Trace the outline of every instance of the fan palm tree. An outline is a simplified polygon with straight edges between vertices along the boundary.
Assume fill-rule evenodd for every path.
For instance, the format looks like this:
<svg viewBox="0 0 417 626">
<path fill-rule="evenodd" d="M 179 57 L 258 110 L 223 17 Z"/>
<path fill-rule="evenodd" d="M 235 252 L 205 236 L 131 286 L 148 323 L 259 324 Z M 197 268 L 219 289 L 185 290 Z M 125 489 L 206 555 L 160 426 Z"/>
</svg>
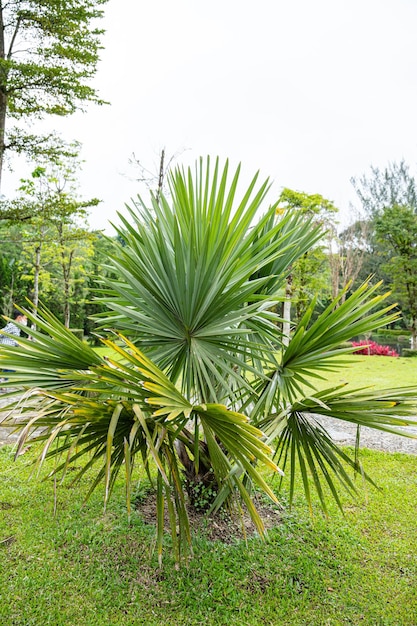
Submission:
<svg viewBox="0 0 417 626">
<path fill-rule="evenodd" d="M 350 350 L 344 343 L 356 334 L 369 332 L 395 319 L 396 314 L 380 305 L 385 296 L 377 294 L 377 286 L 364 285 L 349 296 L 341 295 L 313 322 L 314 301 L 309 307 L 287 346 L 283 345 L 277 308 L 292 264 L 318 241 L 322 232 L 294 211 L 281 215 L 275 203 L 261 213 L 269 187 L 268 181 L 258 184 L 256 175 L 238 200 L 239 167 L 228 184 L 228 163 L 223 168 L 209 161 L 197 163 L 195 174 L 178 168 L 170 177 L 170 197 L 151 198 L 150 206 L 139 198 L 125 215 L 120 215 L 119 238 L 108 264 L 118 279 L 104 284 L 99 297 L 108 309 L 97 321 L 97 331 L 111 356 L 103 357 L 68 331 L 50 312 L 38 306 L 35 329 L 30 339 L 21 338 L 18 346 L 1 347 L 0 366 L 9 370 L 10 404 L 14 416 L 5 422 L 21 430 L 18 452 L 29 436 L 42 443 L 39 461 L 52 456 L 60 459 L 53 472 L 65 472 L 72 463 L 83 463 L 79 478 L 95 464 L 99 468 L 90 489 L 104 482 L 106 502 L 121 468 L 125 469 L 128 511 L 135 466 L 142 464 L 157 492 L 157 547 L 161 559 L 165 509 L 169 515 L 172 540 L 177 560 L 192 546 L 186 504 L 199 480 L 215 487 L 212 507 L 229 506 L 239 511 L 243 502 L 262 536 L 264 529 L 250 493 L 254 486 L 277 500 L 260 469 L 264 464 L 276 472 L 287 471 L 291 498 L 298 472 L 301 476 L 308 502 L 315 488 L 326 511 L 326 491 L 340 504 L 339 488 L 356 491 L 349 470 L 359 470 L 359 462 L 337 446 L 316 417 L 332 417 L 393 432 L 413 423 L 416 390 L 408 388 L 375 392 L 368 389 L 347 391 L 344 386 L 316 391 L 313 379 L 324 379 L 327 371 L 344 365 L 339 357 Z M 30 310 L 23 309 L 28 318 L 36 320 Z"/>
</svg>

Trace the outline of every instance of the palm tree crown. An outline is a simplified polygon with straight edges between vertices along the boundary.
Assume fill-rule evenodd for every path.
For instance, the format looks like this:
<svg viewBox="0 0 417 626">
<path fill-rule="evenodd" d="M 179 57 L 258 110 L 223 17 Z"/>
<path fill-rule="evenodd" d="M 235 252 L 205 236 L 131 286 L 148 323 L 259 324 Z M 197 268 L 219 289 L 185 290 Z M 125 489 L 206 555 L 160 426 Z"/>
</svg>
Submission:
<svg viewBox="0 0 417 626">
<path fill-rule="evenodd" d="M 222 169 L 208 160 L 197 164 L 195 173 L 178 169 L 170 177 L 170 197 L 151 198 L 150 207 L 139 198 L 122 219 L 117 231 L 122 244 L 116 244 L 109 263 L 119 279 L 104 285 L 99 297 L 109 310 L 97 320 L 98 331 L 111 356 L 103 357 L 75 337 L 45 309 L 24 312 L 37 324 L 30 339 L 21 338 L 19 347 L 6 346 L 0 349 L 0 366 L 12 370 L 8 385 L 17 389 L 10 393 L 10 407 L 20 412 L 17 427 L 21 429 L 20 447 L 30 433 L 43 444 L 39 460 L 55 455 L 63 459 L 54 471 L 65 472 L 70 463 L 84 459 L 80 477 L 95 463 L 100 467 L 91 489 L 104 480 L 106 499 L 122 466 L 126 469 L 128 510 L 134 468 L 141 463 L 157 489 L 158 551 L 161 555 L 164 508 L 170 513 L 172 541 L 178 558 L 191 546 L 185 492 L 192 500 L 192 482 L 207 479 L 216 486 L 213 508 L 243 501 L 262 535 L 263 525 L 250 496 L 253 486 L 263 490 L 273 499 L 277 498 L 259 470 L 263 463 L 276 472 L 280 471 L 271 458 L 273 451 L 287 473 L 290 492 L 293 496 L 296 472 L 300 473 L 307 498 L 311 503 L 311 490 L 316 489 L 324 511 L 326 507 L 325 486 L 339 504 L 338 485 L 350 491 L 356 490 L 347 469 L 358 470 L 358 460 L 337 447 L 316 417 L 331 416 L 357 424 L 393 431 L 412 423 L 416 389 L 405 389 L 374 392 L 366 389 L 349 391 L 343 386 L 317 392 L 312 381 L 344 363 L 337 357 L 351 350 L 343 344 L 353 336 L 379 327 L 396 318 L 389 308 L 381 306 L 385 296 L 377 295 L 377 286 L 364 285 L 349 296 L 342 294 L 313 322 L 313 301 L 286 346 L 282 340 L 281 321 L 277 311 L 292 264 L 321 238 L 320 230 L 295 211 L 280 215 L 276 203 L 261 211 L 269 185 L 253 178 L 247 190 L 238 198 L 239 167 L 228 184 L 228 163 Z"/>
</svg>

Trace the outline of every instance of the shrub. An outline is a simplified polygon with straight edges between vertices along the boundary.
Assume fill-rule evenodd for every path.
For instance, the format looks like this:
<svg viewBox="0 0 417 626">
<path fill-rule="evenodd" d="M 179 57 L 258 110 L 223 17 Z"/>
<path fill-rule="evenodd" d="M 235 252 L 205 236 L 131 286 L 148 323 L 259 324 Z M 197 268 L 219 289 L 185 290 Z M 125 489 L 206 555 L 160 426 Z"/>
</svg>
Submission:
<svg viewBox="0 0 417 626">
<path fill-rule="evenodd" d="M 75 328 L 74 329 L 70 329 L 70 332 L 76 336 L 76 337 L 82 341 L 84 337 L 84 333 L 83 329 Z"/>
<path fill-rule="evenodd" d="M 356 354 L 367 355 L 390 356 L 394 357 L 398 357 L 399 355 L 396 351 L 389 346 L 379 344 L 373 341 L 362 340 L 357 342 L 353 341 L 352 345 L 359 348 L 353 352 Z"/>
<path fill-rule="evenodd" d="M 378 329 L 375 333 L 381 337 L 403 337 L 401 336 L 409 337 L 412 333 L 406 329 L 387 329 L 383 328 L 385 329 Z"/>
<path fill-rule="evenodd" d="M 417 357 L 417 350 L 413 349 L 403 349 L 402 354 L 403 357 Z"/>
</svg>

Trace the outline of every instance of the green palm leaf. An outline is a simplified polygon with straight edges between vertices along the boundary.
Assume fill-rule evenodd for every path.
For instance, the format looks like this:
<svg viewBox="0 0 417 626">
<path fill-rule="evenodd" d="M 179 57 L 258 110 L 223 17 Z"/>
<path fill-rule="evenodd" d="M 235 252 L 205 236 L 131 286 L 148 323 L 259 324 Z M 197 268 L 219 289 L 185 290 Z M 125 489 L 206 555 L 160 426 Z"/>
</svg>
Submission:
<svg viewBox="0 0 417 626">
<path fill-rule="evenodd" d="M 71 381 L 63 368 L 61 390 L 56 389 L 56 380 L 51 386 L 48 368 L 39 367 L 38 376 L 40 384 L 20 407 L 20 415 L 16 427 L 21 430 L 18 451 L 22 448 L 29 434 L 34 431 L 33 440 L 43 444 L 38 460 L 40 465 L 48 458 L 63 455 L 63 459 L 51 473 L 65 473 L 70 464 L 84 460 L 84 465 L 75 479 L 79 479 L 96 464 L 99 468 L 89 493 L 104 481 L 106 503 L 111 493 L 116 479 L 122 467 L 126 465 L 127 493 L 129 497 L 134 456 L 139 452 L 146 466 L 154 463 L 163 483 L 175 492 L 172 501 L 159 495 L 160 506 L 167 501 L 174 530 L 178 523 L 183 537 L 189 544 L 189 526 L 182 483 L 174 443 L 183 430 L 189 418 L 199 419 L 204 433 L 212 439 L 211 451 L 217 450 L 211 460 L 219 485 L 228 484 L 230 498 L 237 490 L 247 503 L 251 499 L 236 473 L 231 480 L 230 473 L 232 466 L 240 467 L 240 475 L 246 474 L 254 484 L 262 488 L 275 500 L 274 495 L 257 469 L 255 462 L 263 463 L 276 470 L 276 466 L 270 459 L 270 448 L 262 442 L 263 435 L 246 417 L 219 405 L 192 405 L 180 392 L 164 373 L 128 339 L 120 335 L 121 346 L 105 339 L 104 343 L 118 356 L 118 360 L 95 358 L 87 370 L 72 371 Z M 73 343 L 56 320 L 47 322 L 39 311 L 37 318 L 55 341 L 64 363 L 68 364 Z M 43 362 L 38 356 L 50 349 L 50 340 L 36 346 L 35 357 L 37 365 Z M 27 363 L 23 373 L 17 370 L 13 374 L 13 384 L 23 386 L 28 368 Z M 250 511 L 261 532 L 262 523 L 254 507 L 250 505 Z M 227 451 L 227 455 L 219 448 L 219 442 Z M 65 388 L 71 382 L 72 389 Z"/>
<path fill-rule="evenodd" d="M 318 242 L 320 231 L 300 213 L 287 211 L 283 217 L 276 213 L 277 202 L 263 209 L 270 182 L 258 182 L 258 173 L 239 196 L 240 167 L 229 177 L 229 164 L 199 160 L 195 172 L 176 169 L 170 177 L 170 197 L 151 198 L 149 206 L 139 197 L 116 228 L 122 245 L 115 244 L 108 265 L 114 280 L 103 282 L 96 298 L 108 309 L 97 317 L 98 334 L 109 352 L 104 359 L 65 328 L 52 314 L 40 306 L 36 314 L 24 311 L 37 327 L 28 339 L 20 339 L 18 347 L 0 345 L 0 367 L 8 370 L 9 404 L 2 420 L 21 432 L 18 451 L 29 437 L 40 443 L 39 465 L 49 458 L 58 459 L 52 472 L 65 474 L 72 463 L 80 467 L 76 481 L 95 468 L 89 493 L 102 484 L 106 503 L 121 470 L 125 474 L 128 515 L 132 484 L 140 463 L 157 492 L 157 553 L 162 558 L 164 511 L 168 513 L 173 549 L 177 561 L 192 550 L 187 508 L 188 484 L 206 473 L 214 476 L 217 492 L 212 508 L 227 506 L 238 511 L 245 505 L 261 535 L 265 532 L 251 495 L 253 488 L 260 489 L 273 499 L 277 498 L 261 472 L 262 465 L 278 472 L 271 451 L 288 471 L 290 495 L 293 499 L 298 476 L 312 508 L 314 490 L 325 512 L 329 495 L 341 506 L 340 489 L 355 492 L 352 472 L 362 471 L 356 454 L 353 458 L 334 443 L 321 422 L 330 417 L 391 432 L 404 432 L 415 420 L 417 389 L 348 391 L 343 387 L 317 391 L 314 382 L 344 363 L 339 356 L 352 350 L 342 343 L 394 320 L 397 316 L 378 293 L 378 285 L 365 284 L 348 296 L 343 292 L 313 322 L 314 302 L 310 305 L 287 346 L 283 345 L 277 308 L 292 265 Z"/>
<path fill-rule="evenodd" d="M 227 185 L 228 164 L 221 173 L 217 160 L 210 180 L 210 161 L 205 165 L 200 161 L 195 179 L 179 170 L 174 173 L 171 183 L 172 206 L 163 198 L 160 204 L 154 202 L 150 211 L 140 199 L 135 211 L 130 211 L 129 220 L 122 219 L 123 228 L 118 233 L 127 243 L 113 258 L 114 267 L 123 280 L 109 286 L 107 301 L 114 314 L 100 320 L 103 325 L 110 326 L 117 321 L 118 328 L 125 328 L 161 368 L 168 371 L 172 379 L 182 381 L 184 393 L 216 402 L 231 394 L 230 378 L 236 370 L 250 370 L 246 356 L 250 352 L 253 360 L 263 361 L 280 340 L 272 320 L 274 316 L 270 310 L 277 298 L 290 264 L 318 239 L 318 231 L 302 221 L 301 216 L 289 214 L 277 222 L 274 205 L 255 221 L 268 187 L 267 181 L 256 190 L 257 175 L 233 212 L 240 167 L 234 175 L 231 185 Z M 254 341 L 254 332 L 262 329 Z M 269 335 L 264 334 L 267 327 L 271 328 Z"/>
</svg>

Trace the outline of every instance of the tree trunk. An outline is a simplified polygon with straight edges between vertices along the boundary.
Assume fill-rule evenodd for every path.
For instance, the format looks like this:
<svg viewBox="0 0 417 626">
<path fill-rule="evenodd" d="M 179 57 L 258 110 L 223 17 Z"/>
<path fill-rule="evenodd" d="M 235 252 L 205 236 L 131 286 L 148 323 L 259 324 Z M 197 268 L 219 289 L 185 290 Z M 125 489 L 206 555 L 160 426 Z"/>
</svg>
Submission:
<svg viewBox="0 0 417 626">
<path fill-rule="evenodd" d="M 40 262 L 41 258 L 41 248 L 43 244 L 39 243 L 36 248 L 35 253 L 34 279 L 33 301 L 34 307 L 34 314 L 36 317 L 36 312 L 39 301 L 39 280 L 41 264 Z M 36 330 L 36 325 L 34 322 L 31 329 Z"/>
<path fill-rule="evenodd" d="M 413 318 L 411 328 L 411 349 L 413 350 L 417 350 L 417 320 Z"/>
<path fill-rule="evenodd" d="M 3 314 L 11 317 L 13 312 L 14 292 L 15 273 L 14 268 L 14 262 L 12 262 L 12 270 L 10 288 L 7 296 L 3 298 Z"/>
<path fill-rule="evenodd" d="M 70 329 L 70 310 L 71 280 L 71 275 L 72 263 L 74 254 L 74 250 L 71 250 L 68 256 L 67 262 L 65 262 L 65 256 L 63 252 L 62 257 L 62 264 L 64 284 L 64 324 L 66 328 Z"/>
<path fill-rule="evenodd" d="M 64 288 L 64 305 L 63 309 L 64 317 L 64 324 L 66 328 L 70 328 L 70 285 L 72 262 L 74 253 L 74 249 L 70 251 L 67 258 L 65 252 L 65 245 L 63 224 L 59 223 L 57 227 L 61 252 L 61 264 Z"/>
<path fill-rule="evenodd" d="M 0 190 L 1 188 L 1 182 L 5 148 L 5 130 L 7 106 L 7 73 L 3 70 L 0 76 Z M 3 9 L 2 3 L 0 3 L 0 59 L 5 60 L 5 45 L 4 32 Z"/>
<path fill-rule="evenodd" d="M 193 457 L 192 459 L 190 453 L 186 445 L 181 441 L 177 439 L 175 445 L 179 459 L 184 468 L 183 473 L 184 479 L 184 483 L 190 505 L 196 510 L 201 512 L 208 510 L 213 503 L 218 493 L 218 485 L 212 468 L 207 443 L 199 439 L 199 445 L 200 453 L 198 471 Z M 191 434 L 186 428 L 183 433 L 189 440 L 192 447 L 194 447 L 193 439 L 196 433 Z"/>
<path fill-rule="evenodd" d="M 285 299 L 283 305 L 283 334 L 282 341 L 284 347 L 288 346 L 290 339 L 291 317 L 291 308 L 292 286 L 292 276 L 290 275 L 287 279 L 285 291 Z"/>
<path fill-rule="evenodd" d="M 65 292 L 64 313 L 64 323 L 65 327 L 69 329 L 70 325 L 70 311 L 69 294 L 69 290 L 68 285 L 69 284 L 65 283 Z"/>
<path fill-rule="evenodd" d="M 7 147 L 5 141 L 5 133 L 7 113 L 9 88 L 9 70 L 3 67 L 0 76 L 0 189 L 1 187 L 2 173 L 4 162 L 4 156 Z M 6 52 L 4 13 L 3 15 L 3 8 L 6 3 L 0 1 L 0 59 L 10 61 L 12 58 L 15 42 L 21 26 L 22 17 L 17 12 L 17 18 L 14 26 L 14 30 Z"/>
<path fill-rule="evenodd" d="M 66 328 L 70 328 L 70 278 L 69 280 L 70 272 L 64 270 L 64 324 Z M 68 270 L 68 268 L 65 269 Z"/>
<path fill-rule="evenodd" d="M 339 252 L 330 252 L 329 255 L 329 261 L 331 281 L 331 287 L 332 299 L 334 299 L 339 295 L 340 285 L 340 276 L 341 270 L 340 266 L 341 264 L 341 260 Z"/>
</svg>

